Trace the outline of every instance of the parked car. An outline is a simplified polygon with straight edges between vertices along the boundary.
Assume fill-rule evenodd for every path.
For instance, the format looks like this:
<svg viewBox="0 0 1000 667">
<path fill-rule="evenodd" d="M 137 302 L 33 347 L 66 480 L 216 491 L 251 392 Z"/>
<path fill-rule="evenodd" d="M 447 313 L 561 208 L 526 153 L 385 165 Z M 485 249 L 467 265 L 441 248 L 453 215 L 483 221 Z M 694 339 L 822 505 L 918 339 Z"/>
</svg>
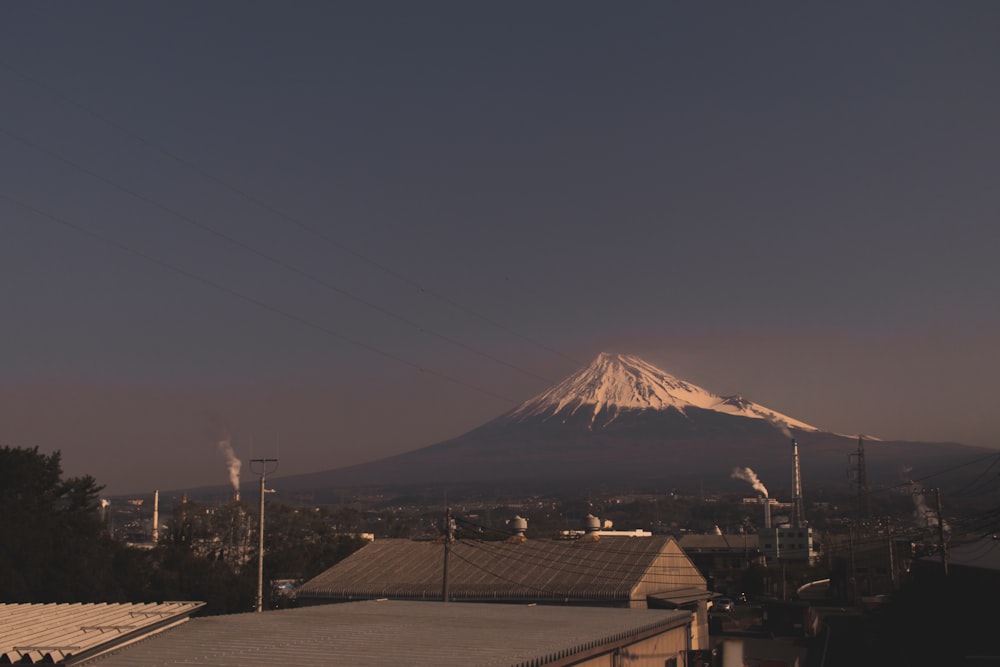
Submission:
<svg viewBox="0 0 1000 667">
<path fill-rule="evenodd" d="M 724 598 L 718 598 L 713 601 L 712 610 L 718 612 L 728 612 L 730 613 L 734 611 L 734 603 L 732 599 L 723 597 Z"/>
</svg>

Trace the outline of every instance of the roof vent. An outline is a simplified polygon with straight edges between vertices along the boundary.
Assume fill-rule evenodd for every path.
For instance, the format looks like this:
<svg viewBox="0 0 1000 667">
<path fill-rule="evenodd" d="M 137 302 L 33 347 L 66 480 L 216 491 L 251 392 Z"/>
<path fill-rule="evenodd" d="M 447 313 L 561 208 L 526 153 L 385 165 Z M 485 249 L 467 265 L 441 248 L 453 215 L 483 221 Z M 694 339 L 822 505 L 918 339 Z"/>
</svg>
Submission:
<svg viewBox="0 0 1000 667">
<path fill-rule="evenodd" d="M 588 514 L 583 520 L 584 535 L 580 539 L 595 541 L 600 539 L 599 531 L 601 526 L 600 520 L 592 514 Z"/>
<path fill-rule="evenodd" d="M 525 533 L 527 528 L 527 520 L 519 516 L 515 516 L 509 523 L 512 534 L 508 541 L 511 542 L 517 543 L 526 541 Z"/>
</svg>

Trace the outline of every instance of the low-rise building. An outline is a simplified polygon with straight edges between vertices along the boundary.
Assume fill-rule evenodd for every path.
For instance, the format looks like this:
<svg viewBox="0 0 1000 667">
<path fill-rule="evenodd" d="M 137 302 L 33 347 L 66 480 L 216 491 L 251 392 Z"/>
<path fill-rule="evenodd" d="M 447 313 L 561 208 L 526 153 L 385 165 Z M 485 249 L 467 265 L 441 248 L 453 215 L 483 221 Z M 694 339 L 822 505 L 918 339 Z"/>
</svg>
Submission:
<svg viewBox="0 0 1000 667">
<path fill-rule="evenodd" d="M 758 533 L 758 540 L 761 551 L 767 563 L 774 563 L 784 561 L 797 561 L 812 564 L 817 560 L 818 555 L 814 547 L 813 532 L 811 527 L 805 526 L 781 526 L 769 528 L 761 528 Z"/>
<path fill-rule="evenodd" d="M 693 647 L 707 648 L 708 632 L 706 600 L 713 595 L 706 588 L 705 579 L 671 536 L 638 537 L 594 537 L 576 540 L 536 540 L 427 542 L 398 539 L 376 540 L 306 583 L 299 589 L 298 600 L 301 605 L 385 598 L 399 600 L 442 600 L 446 594 L 449 601 L 644 608 L 676 607 L 694 612 Z"/>
</svg>

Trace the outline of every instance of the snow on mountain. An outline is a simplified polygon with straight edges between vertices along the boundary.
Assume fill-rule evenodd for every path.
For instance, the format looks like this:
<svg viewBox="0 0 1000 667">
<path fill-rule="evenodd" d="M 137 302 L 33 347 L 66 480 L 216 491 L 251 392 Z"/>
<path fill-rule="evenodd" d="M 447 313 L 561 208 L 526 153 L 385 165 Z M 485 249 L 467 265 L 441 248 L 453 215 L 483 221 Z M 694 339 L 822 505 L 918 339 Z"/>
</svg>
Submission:
<svg viewBox="0 0 1000 667">
<path fill-rule="evenodd" d="M 507 415 L 508 419 L 517 421 L 533 417 L 549 417 L 559 414 L 590 413 L 592 426 L 601 412 L 614 416 L 623 411 L 642 410 L 676 410 L 683 413 L 690 408 L 698 408 L 732 415 L 765 420 L 781 430 L 792 428 L 818 432 L 817 428 L 747 400 L 738 395 L 723 397 L 675 377 L 634 356 L 602 352 L 591 365 L 577 372 L 544 392 L 520 405 Z"/>
</svg>

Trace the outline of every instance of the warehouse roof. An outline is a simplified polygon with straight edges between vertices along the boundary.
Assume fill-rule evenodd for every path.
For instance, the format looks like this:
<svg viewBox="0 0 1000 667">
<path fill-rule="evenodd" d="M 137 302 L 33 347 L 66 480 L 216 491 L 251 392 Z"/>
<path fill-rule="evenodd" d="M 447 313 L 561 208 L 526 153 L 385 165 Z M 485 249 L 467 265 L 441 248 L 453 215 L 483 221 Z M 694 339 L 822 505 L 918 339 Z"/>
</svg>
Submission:
<svg viewBox="0 0 1000 667">
<path fill-rule="evenodd" d="M 175 665 L 225 667 L 254 667 L 292 664 L 302 667 L 345 665 L 356 667 L 395 667 L 399 665 L 447 667 L 492 666 L 528 667 L 562 661 L 601 648 L 609 649 L 690 624 L 692 613 L 680 611 L 517 605 L 399 601 L 370 601 L 353 603 L 325 605 L 277 611 L 197 618 L 185 625 L 89 663 L 97 667 L 169 667 Z"/>
<path fill-rule="evenodd" d="M 0 664 L 69 664 L 185 620 L 205 603 L 199 602 L 165 602 L 141 604 L 81 604 L 0 604 Z"/>
<path fill-rule="evenodd" d="M 731 552 L 742 551 L 748 548 L 754 550 L 758 549 L 758 534 L 686 534 L 681 537 L 678 542 L 681 548 L 686 552 L 692 553 L 703 552 Z"/>
<path fill-rule="evenodd" d="M 450 545 L 448 571 L 449 599 L 465 601 L 496 601 L 575 602 L 619 604 L 644 598 L 651 592 L 688 587 L 706 588 L 704 578 L 671 537 L 662 536 L 646 538 L 602 538 L 598 540 L 530 540 L 523 542 L 503 542 L 455 541 Z M 351 600 L 383 598 L 404 599 L 441 599 L 443 586 L 444 543 L 390 539 L 371 543 L 302 586 L 299 599 Z"/>
</svg>

